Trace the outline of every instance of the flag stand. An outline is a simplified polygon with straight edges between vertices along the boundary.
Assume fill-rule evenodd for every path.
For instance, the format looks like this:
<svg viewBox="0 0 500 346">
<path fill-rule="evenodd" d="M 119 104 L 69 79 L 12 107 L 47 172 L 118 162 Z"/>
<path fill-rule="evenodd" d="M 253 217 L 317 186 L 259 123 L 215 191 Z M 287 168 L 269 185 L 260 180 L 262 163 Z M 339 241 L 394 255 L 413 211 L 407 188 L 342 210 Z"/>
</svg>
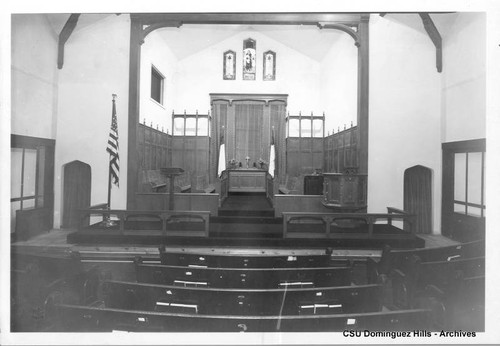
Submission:
<svg viewBox="0 0 500 346">
<path fill-rule="evenodd" d="M 108 211 L 111 210 L 111 201 L 112 179 L 112 164 L 111 157 L 112 153 L 110 151 L 110 158 L 108 166 L 108 180 L 107 207 Z M 103 226 L 107 228 L 112 227 L 116 225 L 115 221 L 111 220 L 109 213 L 104 216 L 103 222 Z M 117 96 L 116 94 L 112 94 L 112 126 L 113 128 L 113 121 L 117 121 L 113 118 L 116 118 L 116 113 L 115 100 Z M 116 144 L 117 146 L 116 150 L 118 150 L 118 139 L 116 139 Z M 106 150 L 109 152 L 109 149 Z M 108 144 L 109 146 L 109 141 Z"/>
</svg>

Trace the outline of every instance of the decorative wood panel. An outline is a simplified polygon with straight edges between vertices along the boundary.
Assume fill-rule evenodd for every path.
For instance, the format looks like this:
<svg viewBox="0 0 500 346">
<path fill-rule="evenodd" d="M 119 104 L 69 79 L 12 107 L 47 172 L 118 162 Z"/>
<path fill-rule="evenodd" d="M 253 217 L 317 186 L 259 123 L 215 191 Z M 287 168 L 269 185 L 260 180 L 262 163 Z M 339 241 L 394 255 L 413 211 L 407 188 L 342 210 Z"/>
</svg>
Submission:
<svg viewBox="0 0 500 346">
<path fill-rule="evenodd" d="M 172 139 L 172 166 L 181 168 L 185 171 L 190 173 L 191 178 L 194 179 L 198 176 L 204 176 L 208 175 L 210 151 L 210 138 L 206 136 L 174 136 Z M 195 182 L 191 182 L 191 186 L 195 184 Z"/>
<path fill-rule="evenodd" d="M 147 172 L 151 170 L 157 170 L 163 167 L 168 167 L 172 165 L 172 136 L 168 134 L 143 124 L 139 124 L 137 138 L 139 170 L 138 179 L 138 192 L 149 192 L 151 187 L 147 183 Z"/>
<path fill-rule="evenodd" d="M 253 168 L 253 162 L 257 163 L 260 158 L 269 163 L 271 136 L 272 129 L 274 128 L 274 139 L 276 151 L 276 169 L 278 180 L 284 180 L 286 158 L 284 154 L 285 150 L 285 122 L 287 95 L 283 94 L 210 94 L 211 99 L 213 119 L 211 133 L 213 138 L 217 138 L 217 145 L 211 146 L 218 154 L 221 132 L 224 131 L 224 139 L 226 146 L 226 159 L 230 160 L 234 158 L 237 162 L 241 162 L 243 167 L 247 167 L 245 158 L 247 154 L 243 153 L 241 146 L 249 144 L 253 146 L 249 164 Z M 257 130 L 253 125 L 259 128 L 257 139 L 250 143 L 247 137 L 246 129 L 239 125 L 237 119 L 241 118 L 244 111 L 257 120 L 252 123 L 252 130 Z M 212 183 L 217 179 L 217 155 L 213 155 L 210 161 L 210 177 Z M 247 121 L 246 127 L 250 126 Z"/>
<path fill-rule="evenodd" d="M 342 173 L 346 167 L 358 167 L 359 163 L 358 158 L 357 127 L 352 127 L 346 130 L 327 136 L 325 139 L 324 148 L 325 146 L 325 172 Z"/>
<path fill-rule="evenodd" d="M 267 172 L 259 170 L 236 170 L 232 171 L 229 171 L 229 192 L 266 192 L 266 176 Z"/>
<path fill-rule="evenodd" d="M 311 174 L 318 170 L 323 170 L 324 159 L 323 155 L 323 138 L 301 138 L 289 137 L 286 141 L 286 145 L 287 165 L 286 174 L 293 177 L 306 174 Z"/>
</svg>

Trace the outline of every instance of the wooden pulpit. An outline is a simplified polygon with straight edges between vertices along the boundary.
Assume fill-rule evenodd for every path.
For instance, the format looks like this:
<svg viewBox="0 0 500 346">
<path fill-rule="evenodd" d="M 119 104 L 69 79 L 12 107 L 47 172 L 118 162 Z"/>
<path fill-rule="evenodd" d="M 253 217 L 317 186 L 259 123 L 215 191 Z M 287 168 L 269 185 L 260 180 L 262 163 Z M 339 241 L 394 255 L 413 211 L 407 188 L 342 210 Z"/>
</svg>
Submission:
<svg viewBox="0 0 500 346">
<path fill-rule="evenodd" d="M 355 212 L 367 208 L 367 174 L 359 174 L 352 170 L 346 170 L 346 173 L 324 173 L 323 198 L 323 204 L 325 207 L 333 209 L 340 212 Z"/>
</svg>

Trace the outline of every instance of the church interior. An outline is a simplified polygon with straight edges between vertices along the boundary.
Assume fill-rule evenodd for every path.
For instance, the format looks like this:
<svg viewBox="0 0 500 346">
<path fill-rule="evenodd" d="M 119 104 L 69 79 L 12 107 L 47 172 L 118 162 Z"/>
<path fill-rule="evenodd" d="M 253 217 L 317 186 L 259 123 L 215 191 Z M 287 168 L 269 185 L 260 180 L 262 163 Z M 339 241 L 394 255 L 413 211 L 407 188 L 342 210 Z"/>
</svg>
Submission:
<svg viewBox="0 0 500 346">
<path fill-rule="evenodd" d="M 340 332 L 347 330 L 397 331 L 404 330 L 485 332 L 486 202 L 487 67 L 486 14 L 481 12 L 227 13 L 36 13 L 11 15 L 10 252 L 10 333 L 111 332 L 237 333 Z"/>
</svg>

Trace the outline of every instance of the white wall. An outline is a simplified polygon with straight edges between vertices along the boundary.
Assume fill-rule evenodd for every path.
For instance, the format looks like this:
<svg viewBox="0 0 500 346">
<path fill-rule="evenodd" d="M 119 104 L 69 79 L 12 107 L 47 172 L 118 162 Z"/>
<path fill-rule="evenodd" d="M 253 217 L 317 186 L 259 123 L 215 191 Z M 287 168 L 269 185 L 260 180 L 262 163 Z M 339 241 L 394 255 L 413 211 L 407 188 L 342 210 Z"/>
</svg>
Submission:
<svg viewBox="0 0 500 346">
<path fill-rule="evenodd" d="M 12 15 L 12 38 L 11 83 L 12 96 L 11 110 L 12 118 L 11 126 L 13 134 L 55 139 L 56 133 L 58 84 L 57 61 L 57 37 L 44 14 L 22 15 Z"/>
<path fill-rule="evenodd" d="M 74 160 L 80 160 L 90 165 L 92 170 L 91 204 L 106 203 L 107 199 L 108 168 L 109 156 L 106 150 L 111 121 L 112 94 L 118 94 L 116 104 L 118 121 L 120 165 L 120 187 L 113 186 L 111 208 L 126 208 L 127 158 L 127 142 L 129 45 L 130 21 L 129 16 L 110 15 L 103 20 L 73 33 L 66 44 L 64 68 L 59 72 L 59 95 L 55 167 L 55 228 L 59 227 L 61 216 L 63 173 L 62 166 Z"/>
<path fill-rule="evenodd" d="M 166 132 L 168 128 L 171 134 L 171 116 L 173 108 L 174 98 L 174 77 L 177 67 L 177 59 L 165 42 L 158 34 L 156 30 L 146 37 L 145 43 L 141 47 L 141 75 L 140 86 L 141 90 L 140 97 L 140 116 L 139 118 L 141 123 L 145 122 L 150 127 L 152 123 L 154 128 L 162 129 Z M 151 98 L 151 72 L 152 64 L 165 77 L 164 84 L 164 103 L 161 105 Z"/>
<path fill-rule="evenodd" d="M 485 56 L 486 48 L 486 13 L 458 13 L 452 27 L 443 38 L 443 64 L 442 103 L 443 130 L 442 137 L 443 142 L 449 142 L 481 138 L 486 137 L 486 60 Z"/>
<path fill-rule="evenodd" d="M 403 195 L 404 171 L 415 165 L 422 165 L 433 170 L 433 233 L 440 233 L 441 175 L 440 107 L 441 75 L 436 71 L 434 45 L 423 28 L 419 16 L 415 14 L 397 16 L 389 14 L 385 17 L 371 16 L 370 25 L 370 88 L 369 107 L 370 111 L 369 130 L 369 149 L 368 212 L 385 212 L 387 206 L 403 208 Z"/>
<path fill-rule="evenodd" d="M 357 124 L 357 89 L 358 67 L 358 49 L 354 44 L 353 38 L 347 34 L 339 31 L 337 38 L 321 63 L 321 100 L 326 117 L 325 122 L 325 135 L 333 130 L 337 133 L 339 126 L 342 131 L 344 125 L 350 128 L 351 122 L 355 125 Z"/>
<path fill-rule="evenodd" d="M 242 31 L 195 54 L 189 56 L 179 61 L 175 84 L 176 85 L 175 112 L 180 113 L 185 110 L 189 113 L 197 111 L 205 114 L 210 108 L 210 102 L 209 93 L 280 93 L 289 95 L 287 108 L 291 114 L 296 114 L 300 111 L 304 114 L 308 114 L 312 111 L 317 115 L 322 114 L 320 91 L 320 63 L 284 45 L 257 31 Z M 257 53 L 256 68 L 256 81 L 242 80 L 242 52 L 243 40 L 249 38 L 256 40 Z M 276 51 L 276 81 L 263 81 L 262 77 L 263 71 L 262 61 L 263 53 L 268 50 Z M 222 63 L 223 53 L 228 50 L 236 51 L 236 80 L 223 80 L 223 67 Z"/>
</svg>

